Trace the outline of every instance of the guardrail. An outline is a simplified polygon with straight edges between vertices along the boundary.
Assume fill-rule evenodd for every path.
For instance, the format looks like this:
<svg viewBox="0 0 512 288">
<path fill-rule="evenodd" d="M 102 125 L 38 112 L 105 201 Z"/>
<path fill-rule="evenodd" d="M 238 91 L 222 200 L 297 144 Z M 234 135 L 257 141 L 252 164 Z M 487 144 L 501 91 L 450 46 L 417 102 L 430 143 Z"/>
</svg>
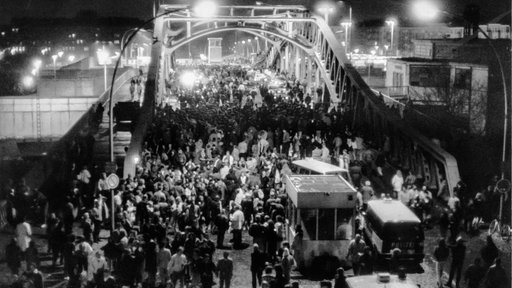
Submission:
<svg viewBox="0 0 512 288">
<path fill-rule="evenodd" d="M 354 124 L 365 122 L 373 126 L 375 134 L 382 134 L 380 127 L 385 127 L 393 136 L 397 146 L 401 149 L 406 149 L 413 153 L 410 147 L 421 147 L 425 154 L 429 155 L 442 165 L 449 189 L 451 193 L 460 179 L 456 158 L 413 128 L 394 113 L 382 102 L 368 86 L 347 59 L 343 49 L 330 28 L 320 16 L 311 15 L 315 23 L 293 23 L 295 31 L 303 41 L 310 43 L 315 49 L 316 57 L 322 65 L 323 75 L 333 82 L 326 86 L 331 86 L 330 91 L 339 91 L 351 107 L 353 114 Z"/>
</svg>

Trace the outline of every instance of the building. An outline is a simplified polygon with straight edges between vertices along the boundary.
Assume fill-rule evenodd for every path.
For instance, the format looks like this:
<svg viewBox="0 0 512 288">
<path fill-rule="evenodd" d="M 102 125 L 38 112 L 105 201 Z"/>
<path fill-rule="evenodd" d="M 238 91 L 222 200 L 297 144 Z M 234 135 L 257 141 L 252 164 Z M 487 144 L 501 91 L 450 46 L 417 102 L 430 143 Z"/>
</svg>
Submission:
<svg viewBox="0 0 512 288">
<path fill-rule="evenodd" d="M 11 54 L 24 53 L 34 56 L 39 56 L 43 61 L 43 67 L 49 68 L 65 66 L 87 57 L 96 56 L 96 51 L 92 45 L 114 45 L 119 47 L 122 36 L 128 30 L 141 24 L 140 20 L 133 18 L 100 18 L 93 15 L 78 15 L 73 18 L 57 18 L 53 19 L 25 18 L 13 19 L 11 25 L 0 27 L 0 50 L 7 49 Z M 57 55 L 60 51 L 62 54 L 55 60 L 51 59 L 53 55 Z"/>
<path fill-rule="evenodd" d="M 372 20 L 359 23 L 353 27 L 351 50 L 358 49 L 364 53 L 370 53 L 370 51 L 375 50 L 377 55 L 398 55 L 402 57 L 414 57 L 414 41 L 426 39 L 459 39 L 465 37 L 465 27 L 461 26 L 450 26 L 445 23 L 433 23 L 429 25 L 419 26 L 409 26 L 405 23 L 402 27 L 399 23 L 393 27 L 393 41 L 391 41 L 391 26 L 382 20 Z M 511 39 L 510 25 L 506 25 L 495 23 L 484 24 L 479 26 L 482 30 L 486 32 L 491 39 Z M 331 27 L 341 44 L 344 42 L 345 32 L 343 26 Z M 478 39 L 486 39 L 482 32 L 478 32 Z M 392 53 L 392 49 L 397 49 L 396 53 Z"/>
<path fill-rule="evenodd" d="M 222 56 L 222 38 L 208 38 L 208 63 L 210 64 L 217 63 L 221 63 L 223 59 Z"/>
<path fill-rule="evenodd" d="M 413 57 L 388 60 L 386 75 L 386 88 L 384 92 L 397 97 L 404 98 L 430 105 L 442 105 L 450 112 L 458 116 L 462 116 L 468 120 L 470 131 L 477 134 L 500 135 L 503 119 L 501 113 L 496 114 L 497 110 L 501 111 L 504 103 L 503 94 L 505 86 L 510 96 L 510 86 L 501 79 L 510 79 L 510 69 L 500 69 L 500 67 L 510 67 L 510 41 L 505 39 L 492 40 L 471 38 L 460 38 L 458 39 L 427 39 L 414 41 Z"/>
<path fill-rule="evenodd" d="M 485 129 L 486 104 L 488 88 L 488 67 L 484 65 L 468 63 L 452 62 L 440 60 L 432 60 L 421 58 L 388 59 L 385 83 L 387 87 L 393 87 L 386 92 L 392 96 L 401 100 L 410 101 L 415 105 L 438 106 L 445 108 L 448 112 L 467 119 L 470 131 L 477 134 L 482 133 Z"/>
</svg>

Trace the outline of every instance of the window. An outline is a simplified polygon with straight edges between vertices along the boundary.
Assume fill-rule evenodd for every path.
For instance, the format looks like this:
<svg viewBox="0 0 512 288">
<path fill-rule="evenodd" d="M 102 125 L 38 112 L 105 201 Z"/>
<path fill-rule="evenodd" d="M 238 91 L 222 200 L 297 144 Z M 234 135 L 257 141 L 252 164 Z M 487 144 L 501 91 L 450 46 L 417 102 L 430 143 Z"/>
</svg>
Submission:
<svg viewBox="0 0 512 288">
<path fill-rule="evenodd" d="M 316 240 L 316 222 L 317 210 L 315 209 L 311 209 L 303 208 L 305 209 L 300 209 L 300 213 L 301 225 L 303 229 L 304 233 L 304 239 L 315 240 Z"/>
<path fill-rule="evenodd" d="M 352 239 L 353 230 L 352 221 L 353 213 L 353 209 L 338 209 L 340 208 L 336 209 L 336 235 L 335 239 L 338 240 L 348 240 Z"/>
<path fill-rule="evenodd" d="M 335 221 L 334 215 L 335 209 L 319 209 L 318 212 L 318 240 L 334 240 L 335 238 L 334 231 L 335 225 L 334 221 Z"/>
<path fill-rule="evenodd" d="M 455 70 L 455 74 L 454 85 L 453 83 L 454 88 L 464 89 L 468 90 L 471 89 L 471 69 L 464 69 L 456 68 Z"/>
<path fill-rule="evenodd" d="M 403 74 L 398 72 L 393 72 L 392 85 L 392 86 L 396 87 L 400 87 L 403 86 Z"/>
<path fill-rule="evenodd" d="M 410 86 L 427 87 L 447 87 L 449 82 L 449 77 L 450 75 L 448 67 L 441 66 L 419 65 L 410 65 Z"/>
<path fill-rule="evenodd" d="M 289 224 L 291 228 L 295 229 L 296 223 L 296 215 L 297 209 L 294 207 L 293 202 L 289 201 L 287 212 L 287 217 L 289 221 Z"/>
</svg>

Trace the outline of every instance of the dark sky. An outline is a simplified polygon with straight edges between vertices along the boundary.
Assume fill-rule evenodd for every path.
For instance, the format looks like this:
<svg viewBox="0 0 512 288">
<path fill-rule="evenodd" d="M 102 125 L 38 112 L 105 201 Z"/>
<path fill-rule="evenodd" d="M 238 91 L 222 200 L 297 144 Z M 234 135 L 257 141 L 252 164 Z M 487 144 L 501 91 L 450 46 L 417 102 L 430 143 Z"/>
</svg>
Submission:
<svg viewBox="0 0 512 288">
<path fill-rule="evenodd" d="M 0 24 L 8 24 L 12 17 L 21 17 L 25 16 L 34 17 L 72 17 L 80 10 L 96 10 L 100 16 L 126 16 L 144 18 L 150 17 L 152 13 L 153 0 L 0 0 Z M 350 0 L 353 4 L 353 16 L 355 20 L 394 16 L 406 16 L 409 12 L 407 6 L 415 0 Z M 485 22 L 501 14 L 505 11 L 510 11 L 510 4 L 511 0 L 429 0 L 439 3 L 441 8 L 452 13 L 462 13 L 466 3 L 473 3 L 478 4 L 481 8 L 481 21 Z M 312 8 L 319 0 L 268 0 L 263 2 L 271 4 L 302 4 Z M 248 4 L 253 3 L 256 1 L 244 0 L 219 0 L 227 4 Z M 186 3 L 193 2 L 196 0 L 160 0 L 161 2 L 172 3 Z M 505 21 L 509 21 L 510 17 L 506 17 Z"/>
</svg>

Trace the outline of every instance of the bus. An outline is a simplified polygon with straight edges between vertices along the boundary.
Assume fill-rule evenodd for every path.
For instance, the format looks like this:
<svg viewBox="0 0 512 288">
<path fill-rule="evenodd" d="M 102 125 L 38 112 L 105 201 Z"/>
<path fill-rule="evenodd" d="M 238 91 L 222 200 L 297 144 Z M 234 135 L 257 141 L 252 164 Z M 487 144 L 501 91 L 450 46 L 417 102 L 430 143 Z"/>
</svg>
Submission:
<svg viewBox="0 0 512 288">
<path fill-rule="evenodd" d="M 380 200 L 369 200 L 365 218 L 365 239 L 367 243 L 371 243 L 374 253 L 380 258 L 388 259 L 391 258 L 391 251 L 396 248 L 401 249 L 400 260 L 417 262 L 415 263 L 421 263 L 424 257 L 423 247 L 424 249 L 424 234 L 420 219 L 406 206 L 401 201 L 389 199 L 384 199 Z"/>
<path fill-rule="evenodd" d="M 295 171 L 296 174 L 321 175 L 340 175 L 349 181 L 351 181 L 350 174 L 349 176 L 349 171 L 340 167 L 321 161 L 311 158 L 304 158 L 306 159 L 296 160 L 292 162 L 292 171 Z"/>
<path fill-rule="evenodd" d="M 300 244 L 292 247 L 298 268 L 304 273 L 310 272 L 314 275 L 332 276 L 337 268 L 346 264 L 345 258 L 348 251 L 348 246 L 354 235 L 354 220 L 356 209 L 356 191 L 352 185 L 339 175 L 286 175 L 284 180 L 288 197 L 286 215 L 289 225 L 286 236 L 290 244 Z M 297 225 L 301 226 L 303 233 L 302 239 L 295 239 L 298 233 L 295 229 Z"/>
</svg>

